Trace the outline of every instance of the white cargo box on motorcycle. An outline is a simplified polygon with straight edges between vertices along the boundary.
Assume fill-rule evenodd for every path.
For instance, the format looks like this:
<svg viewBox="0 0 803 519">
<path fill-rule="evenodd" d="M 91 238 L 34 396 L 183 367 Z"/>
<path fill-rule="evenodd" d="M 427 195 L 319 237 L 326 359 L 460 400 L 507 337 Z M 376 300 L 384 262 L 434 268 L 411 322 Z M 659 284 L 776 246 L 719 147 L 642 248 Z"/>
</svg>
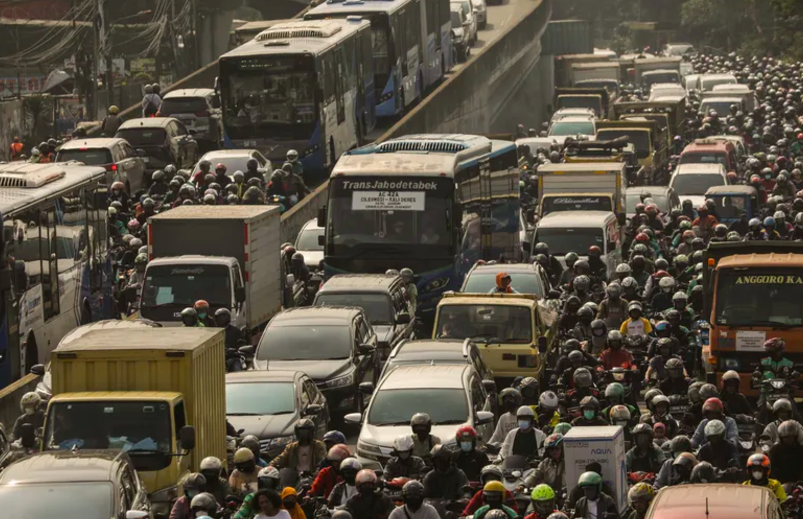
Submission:
<svg viewBox="0 0 803 519">
<path fill-rule="evenodd" d="M 616 504 L 620 513 L 626 509 L 628 487 L 625 460 L 625 444 L 623 428 L 618 426 L 585 426 L 572 428 L 566 435 L 563 442 L 564 450 L 567 490 L 570 495 L 576 485 L 580 475 L 586 472 L 586 466 L 594 461 L 602 466 L 602 477 L 604 482 L 613 492 L 612 498 Z"/>
</svg>

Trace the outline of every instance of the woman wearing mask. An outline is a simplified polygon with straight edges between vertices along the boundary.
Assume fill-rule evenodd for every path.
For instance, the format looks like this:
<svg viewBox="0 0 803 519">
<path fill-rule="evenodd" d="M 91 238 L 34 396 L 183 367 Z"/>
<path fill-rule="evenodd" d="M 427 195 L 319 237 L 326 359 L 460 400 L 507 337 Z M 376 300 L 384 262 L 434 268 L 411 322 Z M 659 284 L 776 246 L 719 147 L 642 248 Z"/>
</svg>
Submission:
<svg viewBox="0 0 803 519">
<path fill-rule="evenodd" d="M 190 473 L 183 479 L 182 486 L 184 491 L 184 495 L 177 499 L 170 513 L 169 519 L 190 519 L 195 516 L 191 514 L 191 503 L 193 498 L 205 490 L 206 480 L 202 474 L 198 473 Z"/>
</svg>

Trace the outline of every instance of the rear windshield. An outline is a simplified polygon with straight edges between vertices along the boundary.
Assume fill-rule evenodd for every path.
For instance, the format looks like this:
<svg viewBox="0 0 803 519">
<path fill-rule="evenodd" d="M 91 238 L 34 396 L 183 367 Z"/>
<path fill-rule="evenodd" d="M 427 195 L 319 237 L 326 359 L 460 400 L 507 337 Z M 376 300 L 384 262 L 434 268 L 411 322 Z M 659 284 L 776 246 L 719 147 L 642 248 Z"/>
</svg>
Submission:
<svg viewBox="0 0 803 519">
<path fill-rule="evenodd" d="M 171 98 L 163 100 L 160 110 L 160 114 L 164 116 L 170 116 L 174 114 L 182 114 L 206 112 L 208 111 L 208 107 L 204 98 Z"/>
<path fill-rule="evenodd" d="M 642 159 L 649 158 L 651 149 L 650 133 L 646 131 L 628 130 L 605 129 L 597 131 L 597 140 L 604 141 L 617 139 L 624 136 L 628 137 L 629 142 L 633 144 L 635 148 L 637 158 Z"/>
<path fill-rule="evenodd" d="M 77 149 L 63 150 L 58 152 L 57 157 L 57 162 L 78 161 L 88 165 L 104 165 L 112 163 L 113 161 L 110 150 L 103 148 L 98 149 L 89 149 L 85 150 Z"/>
<path fill-rule="evenodd" d="M 162 128 L 132 128 L 118 131 L 116 136 L 124 139 L 129 142 L 132 146 L 143 145 L 159 145 L 163 144 L 166 138 L 166 131 Z"/>
</svg>

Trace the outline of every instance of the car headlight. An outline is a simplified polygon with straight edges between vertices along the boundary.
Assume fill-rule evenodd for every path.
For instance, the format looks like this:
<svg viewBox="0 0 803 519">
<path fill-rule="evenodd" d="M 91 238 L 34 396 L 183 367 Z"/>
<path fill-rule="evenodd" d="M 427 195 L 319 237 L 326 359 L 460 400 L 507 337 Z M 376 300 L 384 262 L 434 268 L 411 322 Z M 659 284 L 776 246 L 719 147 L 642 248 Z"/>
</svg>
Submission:
<svg viewBox="0 0 803 519">
<path fill-rule="evenodd" d="M 449 277 L 441 277 L 430 280 L 425 286 L 424 292 L 432 292 L 445 289 L 448 286 L 450 279 Z"/>
<path fill-rule="evenodd" d="M 297 440 L 295 435 L 290 435 L 288 436 L 279 437 L 268 440 L 268 447 L 272 448 L 283 447 Z M 262 442 L 260 442 L 260 443 L 262 447 Z"/>
<path fill-rule="evenodd" d="M 369 444 L 362 441 L 358 441 L 357 446 L 356 452 L 358 456 L 375 461 L 379 461 L 379 458 L 382 457 L 382 453 L 379 447 L 375 445 Z"/>
<path fill-rule="evenodd" d="M 328 389 L 344 387 L 351 385 L 353 382 L 353 376 L 350 372 L 348 375 L 326 381 L 319 384 L 320 389 Z"/>
</svg>

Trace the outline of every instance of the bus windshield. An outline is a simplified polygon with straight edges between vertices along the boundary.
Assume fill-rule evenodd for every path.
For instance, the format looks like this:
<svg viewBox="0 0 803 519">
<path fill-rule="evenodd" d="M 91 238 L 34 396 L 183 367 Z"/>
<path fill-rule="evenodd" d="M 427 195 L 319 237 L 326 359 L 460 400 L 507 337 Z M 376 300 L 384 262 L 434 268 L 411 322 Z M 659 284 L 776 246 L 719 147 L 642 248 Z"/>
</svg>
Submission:
<svg viewBox="0 0 803 519">
<path fill-rule="evenodd" d="M 714 313 L 716 325 L 745 327 L 745 326 L 798 327 L 803 326 L 803 302 L 800 297 L 800 290 L 803 285 L 803 267 L 789 267 L 780 268 L 759 267 L 755 268 L 735 268 L 721 269 L 717 272 L 716 295 Z"/>
<path fill-rule="evenodd" d="M 268 131 L 273 138 L 296 139 L 309 138 L 316 122 L 315 81 L 315 70 L 313 58 L 308 56 L 260 56 L 221 61 L 221 83 L 224 122 L 228 136 L 236 139 L 249 138 Z"/>
<path fill-rule="evenodd" d="M 399 182 L 371 177 L 348 178 L 338 177 L 332 179 L 329 209 L 329 230 L 325 233 L 333 255 L 355 256 L 369 251 L 393 256 L 418 251 L 424 254 L 448 254 L 451 242 L 451 201 L 454 195 L 454 180 L 444 178 L 412 178 Z M 392 190 L 400 186 L 405 189 Z"/>
</svg>

